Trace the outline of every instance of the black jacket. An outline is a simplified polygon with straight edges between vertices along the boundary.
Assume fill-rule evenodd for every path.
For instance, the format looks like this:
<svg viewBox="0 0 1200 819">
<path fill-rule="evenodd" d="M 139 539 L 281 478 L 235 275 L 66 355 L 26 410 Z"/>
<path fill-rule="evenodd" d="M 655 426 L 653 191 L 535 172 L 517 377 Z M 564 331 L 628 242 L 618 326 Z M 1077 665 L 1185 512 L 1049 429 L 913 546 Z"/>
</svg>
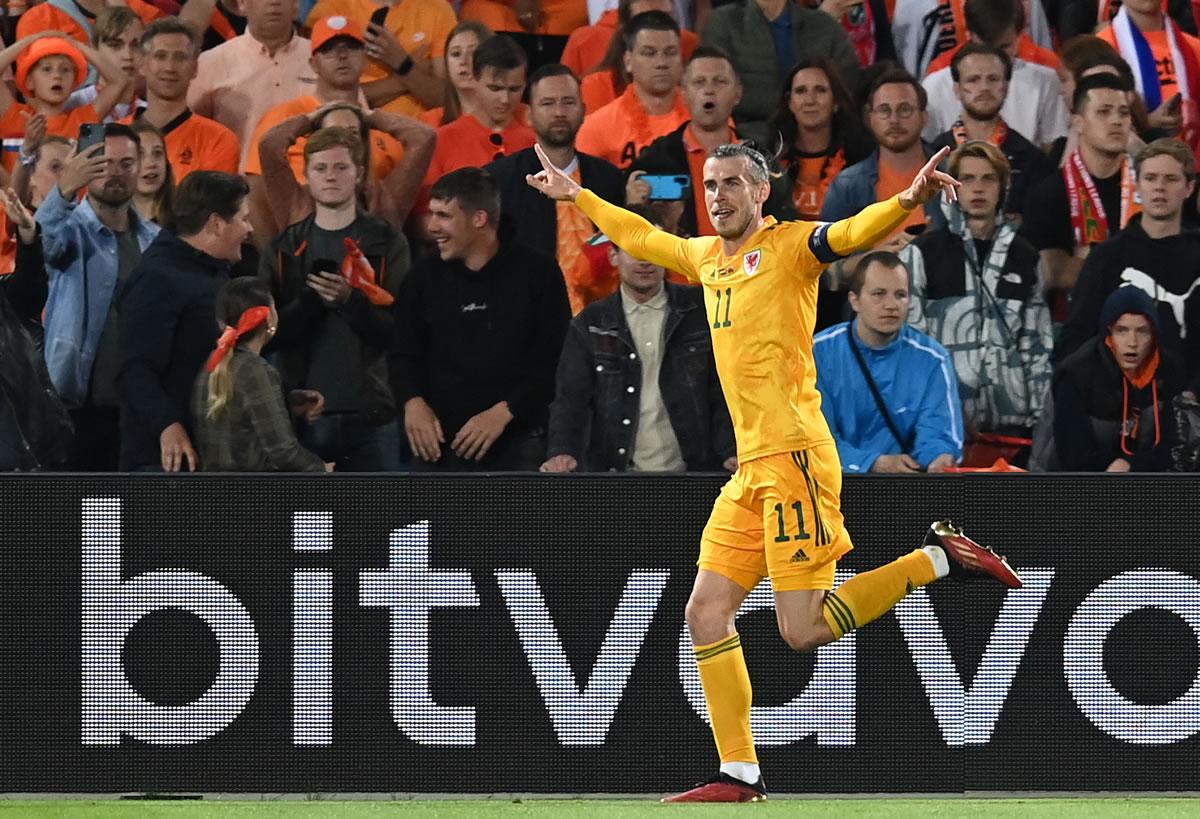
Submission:
<svg viewBox="0 0 1200 819">
<path fill-rule="evenodd" d="M 121 401 L 120 469 L 127 471 L 161 465 L 160 433 L 174 423 L 182 423 L 190 430 L 190 396 L 195 377 L 214 348 L 218 332 L 215 311 L 215 295 L 230 278 L 229 264 L 191 247 L 172 232 L 164 229 L 146 249 L 140 263 L 119 295 L 119 359 L 118 389 Z"/>
<path fill-rule="evenodd" d="M 1096 333 L 1102 306 L 1109 295 L 1122 286 L 1132 285 L 1146 293 L 1156 303 L 1160 345 L 1185 362 L 1191 373 L 1190 384 L 1195 385 L 1200 368 L 1200 231 L 1184 230 L 1181 234 L 1161 239 L 1151 239 L 1143 230 L 1140 215 L 1134 217 L 1121 233 L 1092 248 L 1072 292 L 1070 313 L 1055 346 L 1053 359 L 1062 362 Z"/>
<path fill-rule="evenodd" d="M 1105 301 L 1099 325 L 1101 331 L 1063 361 L 1053 380 L 1054 419 L 1053 424 L 1055 446 L 1060 468 L 1069 471 L 1104 471 L 1118 456 L 1129 460 L 1133 471 L 1168 471 L 1172 464 L 1172 449 L 1178 439 L 1172 401 L 1182 390 L 1182 370 L 1177 359 L 1168 351 L 1160 349 L 1161 357 L 1154 388 L 1149 384 L 1142 389 L 1125 383 L 1126 379 L 1106 341 L 1109 325 L 1124 313 L 1141 313 L 1149 318 L 1157 333 L 1159 325 L 1151 298 L 1133 288 L 1122 288 Z M 1132 423 L 1137 419 L 1137 433 L 1126 440 L 1127 453 L 1121 449 L 1122 422 Z"/>
<path fill-rule="evenodd" d="M 525 179 L 526 175 L 540 172 L 542 167 L 533 149 L 529 148 L 491 162 L 486 168 L 495 178 L 501 194 L 501 211 L 515 230 L 515 237 L 522 244 L 547 256 L 557 257 L 557 204 L 529 186 Z M 608 161 L 577 152 L 582 185 L 609 203 L 620 205 L 624 203 L 624 179 L 620 171 Z"/>
<path fill-rule="evenodd" d="M 499 251 L 480 271 L 472 271 L 459 260 L 444 261 L 436 256 L 420 259 L 400 287 L 398 342 L 394 376 L 397 404 L 402 408 L 409 399 L 422 396 L 437 414 L 448 443 L 468 419 L 504 400 L 515 417 L 502 437 L 544 428 L 554 391 L 554 373 L 571 315 L 562 273 L 554 259 L 528 249 L 502 235 Z"/>
<path fill-rule="evenodd" d="M 28 470 L 59 466 L 65 463 L 72 432 L 70 418 L 52 384 L 36 335 L 40 328 L 39 317 L 46 300 L 48 285 L 40 238 L 29 246 L 18 241 L 15 271 L 0 279 L 0 471 Z"/>
<path fill-rule="evenodd" d="M 308 241 L 315 223 L 315 214 L 288 227 L 273 241 L 261 260 L 259 276 L 269 280 L 279 315 L 278 332 L 265 353 L 279 353 L 278 368 L 286 390 L 302 388 L 309 369 L 313 341 L 331 312 L 305 281 L 315 261 L 308 249 Z M 390 382 L 389 354 L 395 347 L 395 320 L 397 305 L 375 306 L 360 290 L 352 290 L 350 299 L 335 311 L 358 336 L 364 382 L 355 386 L 369 422 L 377 426 L 395 419 L 397 409 Z M 409 248 L 404 236 L 383 220 L 361 212 L 353 225 L 352 237 L 376 272 L 376 284 L 396 297 L 410 266 Z"/>
<path fill-rule="evenodd" d="M 649 174 L 659 174 L 691 176 L 683 135 L 690 121 L 670 133 L 658 138 L 645 148 L 629 167 L 630 173 L 641 170 Z M 764 215 L 774 216 L 778 221 L 795 220 L 796 214 L 790 191 L 785 183 L 786 175 L 782 175 L 772 180 L 771 193 L 763 208 Z M 692 188 L 688 190 L 683 199 L 684 210 L 679 223 L 679 234 L 688 237 L 699 236 L 694 191 L 703 185 L 703 179 L 692 179 Z"/>
<path fill-rule="evenodd" d="M 580 471 L 625 471 L 632 466 L 640 404 L 641 366 L 623 308 L 621 291 L 588 306 L 572 321 L 558 366 L 556 397 L 551 407 L 546 457 L 568 454 L 580 462 Z M 715 367 L 701 288 L 665 283 L 669 303 L 664 325 L 664 347 L 658 384 L 688 471 L 717 471 L 736 451 L 733 429 Z"/>
</svg>

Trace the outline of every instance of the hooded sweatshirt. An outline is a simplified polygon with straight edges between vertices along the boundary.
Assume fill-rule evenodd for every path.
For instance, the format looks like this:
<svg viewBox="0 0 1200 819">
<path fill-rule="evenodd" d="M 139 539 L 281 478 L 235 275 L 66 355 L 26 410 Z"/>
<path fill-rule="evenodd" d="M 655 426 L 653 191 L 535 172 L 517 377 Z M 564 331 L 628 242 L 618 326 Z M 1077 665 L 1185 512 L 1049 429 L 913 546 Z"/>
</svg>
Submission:
<svg viewBox="0 0 1200 819">
<path fill-rule="evenodd" d="M 1158 339 L 1163 348 L 1189 364 L 1193 377 L 1200 366 L 1200 231 L 1185 230 L 1176 235 L 1158 239 L 1150 238 L 1142 228 L 1142 218 L 1139 214 L 1118 235 L 1092 248 L 1071 295 L 1071 310 L 1054 350 L 1054 361 L 1063 361 L 1093 336 L 1107 296 L 1127 284 L 1137 287 L 1150 297 L 1159 328 Z M 1108 333 L 1105 325 L 1100 331 L 1102 335 Z"/>
<path fill-rule="evenodd" d="M 1117 457 L 1129 460 L 1133 471 L 1165 471 L 1171 467 L 1171 450 L 1177 434 L 1170 401 L 1182 390 L 1182 371 L 1177 358 L 1158 344 L 1160 329 L 1159 313 L 1152 299 L 1137 287 L 1119 287 L 1103 303 L 1097 335 L 1065 360 L 1054 377 L 1054 432 L 1056 449 L 1061 468 L 1068 471 L 1104 471 Z M 1156 336 L 1149 361 L 1131 377 L 1123 373 L 1109 345 L 1110 328 L 1123 313 L 1146 315 Z"/>
</svg>

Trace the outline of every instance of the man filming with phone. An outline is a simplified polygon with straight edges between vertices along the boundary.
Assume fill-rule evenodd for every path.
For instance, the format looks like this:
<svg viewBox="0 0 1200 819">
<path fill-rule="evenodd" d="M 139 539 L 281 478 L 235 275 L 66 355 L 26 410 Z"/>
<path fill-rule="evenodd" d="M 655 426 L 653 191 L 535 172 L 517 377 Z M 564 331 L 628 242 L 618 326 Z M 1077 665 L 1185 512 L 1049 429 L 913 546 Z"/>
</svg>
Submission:
<svg viewBox="0 0 1200 819">
<path fill-rule="evenodd" d="M 80 128 L 79 151 L 65 163 L 58 182 L 35 214 L 41 229 L 49 287 L 45 320 L 45 357 L 52 381 L 70 411 L 77 430 L 70 465 L 82 471 L 116 471 L 118 464 L 119 430 L 117 296 L 159 230 L 154 223 L 140 219 L 132 205 L 140 163 L 138 137 L 128 126 L 116 124 L 85 124 Z M 82 201 L 77 197 L 81 189 L 87 192 Z"/>
<path fill-rule="evenodd" d="M 669 232 L 686 237 L 717 235 L 705 207 L 702 177 L 704 162 L 716 146 L 740 141 L 732 126 L 731 116 L 742 95 L 742 86 L 728 54 L 713 46 L 699 46 L 686 64 L 682 81 L 683 97 L 690 116 L 689 121 L 670 133 L 655 140 L 631 164 L 625 192 L 627 205 L 650 204 Z M 764 207 L 764 213 L 779 219 L 794 219 L 796 215 L 791 200 L 786 191 L 773 184 L 770 197 Z"/>
</svg>

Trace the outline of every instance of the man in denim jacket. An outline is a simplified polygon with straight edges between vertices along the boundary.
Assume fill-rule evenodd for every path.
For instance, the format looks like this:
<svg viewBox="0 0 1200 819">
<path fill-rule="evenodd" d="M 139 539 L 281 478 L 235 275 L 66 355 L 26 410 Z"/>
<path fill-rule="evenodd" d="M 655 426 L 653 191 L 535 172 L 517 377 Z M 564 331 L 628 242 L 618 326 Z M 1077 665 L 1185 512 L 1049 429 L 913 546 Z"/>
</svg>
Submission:
<svg viewBox="0 0 1200 819">
<path fill-rule="evenodd" d="M 119 400 L 116 383 L 118 366 L 116 294 L 140 261 L 142 253 L 158 233 L 158 225 L 140 218 L 131 203 L 140 166 L 138 137 L 127 125 L 106 124 L 103 145 L 95 145 L 72 157 L 63 168 L 58 185 L 52 189 L 35 214 L 41 229 L 49 287 L 45 319 L 45 358 L 53 384 L 70 410 L 76 426 L 76 445 L 70 464 L 78 470 L 116 470 L 118 458 Z M 88 194 L 80 201 L 76 194 L 85 188 Z"/>
<path fill-rule="evenodd" d="M 664 268 L 635 259 L 612 245 L 608 257 L 621 275 L 619 292 L 589 305 L 572 321 L 558 366 L 555 401 L 551 404 L 546 462 L 540 467 L 543 472 L 596 471 L 630 471 L 661 472 L 735 470 L 737 466 L 733 429 L 715 369 L 701 288 L 664 282 Z"/>
</svg>

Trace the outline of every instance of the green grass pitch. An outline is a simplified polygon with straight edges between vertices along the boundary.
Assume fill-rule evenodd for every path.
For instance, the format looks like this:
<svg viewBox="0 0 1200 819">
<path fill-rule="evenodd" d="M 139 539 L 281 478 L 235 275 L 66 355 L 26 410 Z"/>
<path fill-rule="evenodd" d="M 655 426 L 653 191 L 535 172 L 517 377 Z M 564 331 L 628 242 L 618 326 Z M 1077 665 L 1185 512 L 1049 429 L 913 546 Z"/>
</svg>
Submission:
<svg viewBox="0 0 1200 819">
<path fill-rule="evenodd" d="M 111 819 L 130 817 L 157 819 L 204 819 L 226 817 L 233 819 L 315 819 L 376 819 L 387 817 L 470 819 L 493 817 L 534 817 L 548 819 L 595 819 L 651 817 L 751 817 L 761 819 L 804 816 L 837 819 L 841 817 L 891 817 L 921 819 L 932 817 L 1012 817 L 1016 819 L 1128 818 L 1142 816 L 1167 819 L 1200 816 L 1200 799 L 1100 797 L 1058 798 L 941 798 L 937 799 L 871 798 L 821 799 L 777 797 L 768 802 L 749 805 L 661 805 L 649 800 L 474 799 L 448 800 L 346 801 L 87 801 L 44 800 L 32 801 L 0 801 L 0 818 L 17 817 L 35 819 L 81 817 Z"/>
</svg>

